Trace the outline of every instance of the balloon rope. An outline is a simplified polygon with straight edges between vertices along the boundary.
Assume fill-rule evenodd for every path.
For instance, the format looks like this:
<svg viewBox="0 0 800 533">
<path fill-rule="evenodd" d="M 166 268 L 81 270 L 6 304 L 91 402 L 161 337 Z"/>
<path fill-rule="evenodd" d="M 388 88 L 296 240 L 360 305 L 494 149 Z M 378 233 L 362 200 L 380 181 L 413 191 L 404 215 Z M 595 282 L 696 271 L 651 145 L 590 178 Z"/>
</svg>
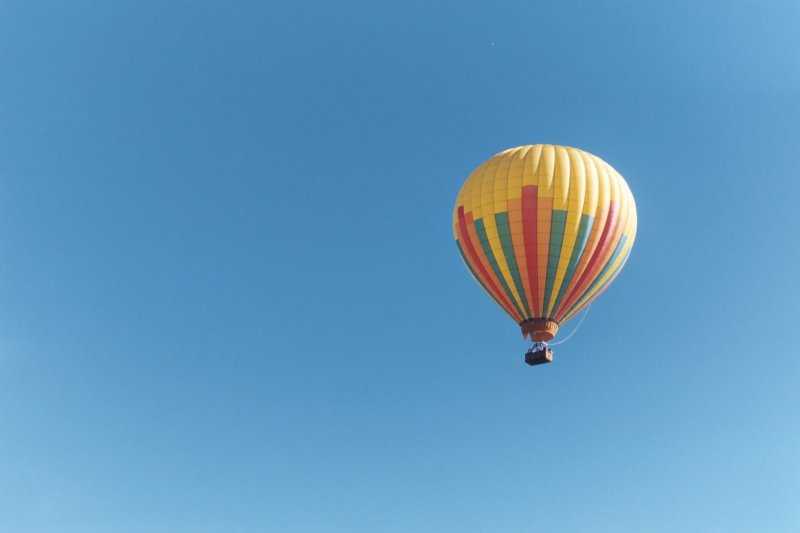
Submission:
<svg viewBox="0 0 800 533">
<path fill-rule="evenodd" d="M 578 323 L 575 328 L 571 331 L 569 335 L 563 339 L 557 342 L 552 343 L 548 343 L 549 346 L 554 346 L 562 344 L 566 342 L 579 330 L 589 311 L 592 306 L 588 306 L 583 314 L 583 315 Z"/>
</svg>

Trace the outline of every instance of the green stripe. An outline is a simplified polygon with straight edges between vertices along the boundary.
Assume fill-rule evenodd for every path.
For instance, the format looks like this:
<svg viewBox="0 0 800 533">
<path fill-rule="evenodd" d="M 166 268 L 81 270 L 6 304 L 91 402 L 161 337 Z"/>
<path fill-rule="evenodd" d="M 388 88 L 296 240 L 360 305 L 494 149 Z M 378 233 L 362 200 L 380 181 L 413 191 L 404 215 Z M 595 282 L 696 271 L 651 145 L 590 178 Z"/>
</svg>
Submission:
<svg viewBox="0 0 800 533">
<path fill-rule="evenodd" d="M 529 306 L 520 274 L 513 247 L 509 226 L 508 217 L 508 213 L 499 213 L 495 215 L 495 220 L 497 225 L 501 243 L 508 267 L 517 290 L 526 312 L 525 317 L 530 317 L 531 315 Z"/>
<path fill-rule="evenodd" d="M 584 251 L 594 219 L 591 215 L 582 214 L 579 226 L 578 233 L 567 268 L 566 272 L 553 307 L 554 314 L 558 311 L 560 303 L 565 295 L 566 290 L 573 278 L 578 263 Z"/>
<path fill-rule="evenodd" d="M 624 244 L 627 239 L 626 235 L 623 235 L 617 245 L 612 255 L 587 289 L 583 292 L 570 309 L 569 312 L 571 313 L 586 295 L 590 293 L 600 282 L 600 280 L 608 271 L 611 267 L 623 248 Z"/>
<path fill-rule="evenodd" d="M 549 317 L 549 305 L 552 288 L 554 281 L 561 252 L 564 235 L 564 229 L 567 213 L 566 211 L 553 209 L 551 215 L 551 225 L 549 251 L 547 273 L 544 296 L 543 314 Z"/>
<path fill-rule="evenodd" d="M 501 271 L 492 251 L 486 232 L 484 224 L 482 219 L 478 219 L 474 221 L 476 230 L 484 252 L 494 272 L 509 300 L 521 316 L 524 316 L 524 314 L 518 305 Z"/>
<path fill-rule="evenodd" d="M 467 259 L 459 240 L 456 238 L 456 243 L 460 254 L 464 262 L 467 266 L 476 281 L 482 286 L 486 293 L 493 298 L 502 309 L 505 306 L 498 299 L 494 294 L 485 284 L 476 273 L 471 264 Z"/>
</svg>

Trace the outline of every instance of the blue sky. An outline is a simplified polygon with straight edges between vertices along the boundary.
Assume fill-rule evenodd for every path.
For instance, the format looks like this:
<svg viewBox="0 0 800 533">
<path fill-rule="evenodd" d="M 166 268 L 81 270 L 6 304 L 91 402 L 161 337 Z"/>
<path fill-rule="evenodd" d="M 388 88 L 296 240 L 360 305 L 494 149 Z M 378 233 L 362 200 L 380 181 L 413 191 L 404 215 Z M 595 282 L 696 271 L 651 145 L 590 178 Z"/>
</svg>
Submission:
<svg viewBox="0 0 800 533">
<path fill-rule="evenodd" d="M 800 8 L 796 2 L 499 2 L 293 3 L 121 2 L 4 2 L 0 4 L 0 434 L 0 530 L 18 533 L 305 532 L 796 532 L 800 526 L 800 439 L 797 332 L 799 247 L 797 213 L 800 124 Z M 577 336 L 556 350 L 556 364 L 531 369 L 523 364 L 520 331 L 470 280 L 451 239 L 450 216 L 456 192 L 471 168 L 502 148 L 536 142 L 574 145 L 600 155 L 625 175 L 637 199 L 640 231 L 630 260 L 613 287 L 593 307 Z"/>
</svg>

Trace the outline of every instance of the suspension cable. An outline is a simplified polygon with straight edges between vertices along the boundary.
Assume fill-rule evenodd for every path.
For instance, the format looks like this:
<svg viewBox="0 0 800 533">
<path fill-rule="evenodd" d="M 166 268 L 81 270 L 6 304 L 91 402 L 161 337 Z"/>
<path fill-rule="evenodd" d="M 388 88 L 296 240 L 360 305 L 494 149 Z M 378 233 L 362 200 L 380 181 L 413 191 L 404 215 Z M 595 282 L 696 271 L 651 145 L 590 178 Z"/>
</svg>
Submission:
<svg viewBox="0 0 800 533">
<path fill-rule="evenodd" d="M 549 346 L 556 346 L 564 343 L 568 341 L 571 337 L 577 333 L 589 312 L 591 305 L 586 308 L 580 320 L 577 324 L 575 328 L 572 330 L 568 336 L 557 342 L 552 343 L 548 343 Z"/>
</svg>

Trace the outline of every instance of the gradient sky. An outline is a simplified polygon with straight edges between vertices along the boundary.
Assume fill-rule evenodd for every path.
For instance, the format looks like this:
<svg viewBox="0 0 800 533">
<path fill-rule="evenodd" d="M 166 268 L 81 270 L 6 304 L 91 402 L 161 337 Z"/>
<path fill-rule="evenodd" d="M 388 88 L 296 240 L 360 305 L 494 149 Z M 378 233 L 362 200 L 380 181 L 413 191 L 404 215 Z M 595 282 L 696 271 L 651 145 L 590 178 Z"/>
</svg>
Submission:
<svg viewBox="0 0 800 533">
<path fill-rule="evenodd" d="M 800 530 L 799 280 L 800 6 L 797 2 L 297 2 L 117 2 L 0 2 L 0 511 L 0 531 L 14 533 L 406 532 L 793 533 Z M 536 142 L 574 145 L 602 156 L 626 177 L 638 201 L 639 233 L 631 258 L 613 287 L 595 304 L 576 337 L 557 349 L 555 364 L 531 369 L 523 364 L 520 331 L 470 279 L 453 242 L 449 220 L 457 189 L 472 168 L 502 148 Z"/>
</svg>

